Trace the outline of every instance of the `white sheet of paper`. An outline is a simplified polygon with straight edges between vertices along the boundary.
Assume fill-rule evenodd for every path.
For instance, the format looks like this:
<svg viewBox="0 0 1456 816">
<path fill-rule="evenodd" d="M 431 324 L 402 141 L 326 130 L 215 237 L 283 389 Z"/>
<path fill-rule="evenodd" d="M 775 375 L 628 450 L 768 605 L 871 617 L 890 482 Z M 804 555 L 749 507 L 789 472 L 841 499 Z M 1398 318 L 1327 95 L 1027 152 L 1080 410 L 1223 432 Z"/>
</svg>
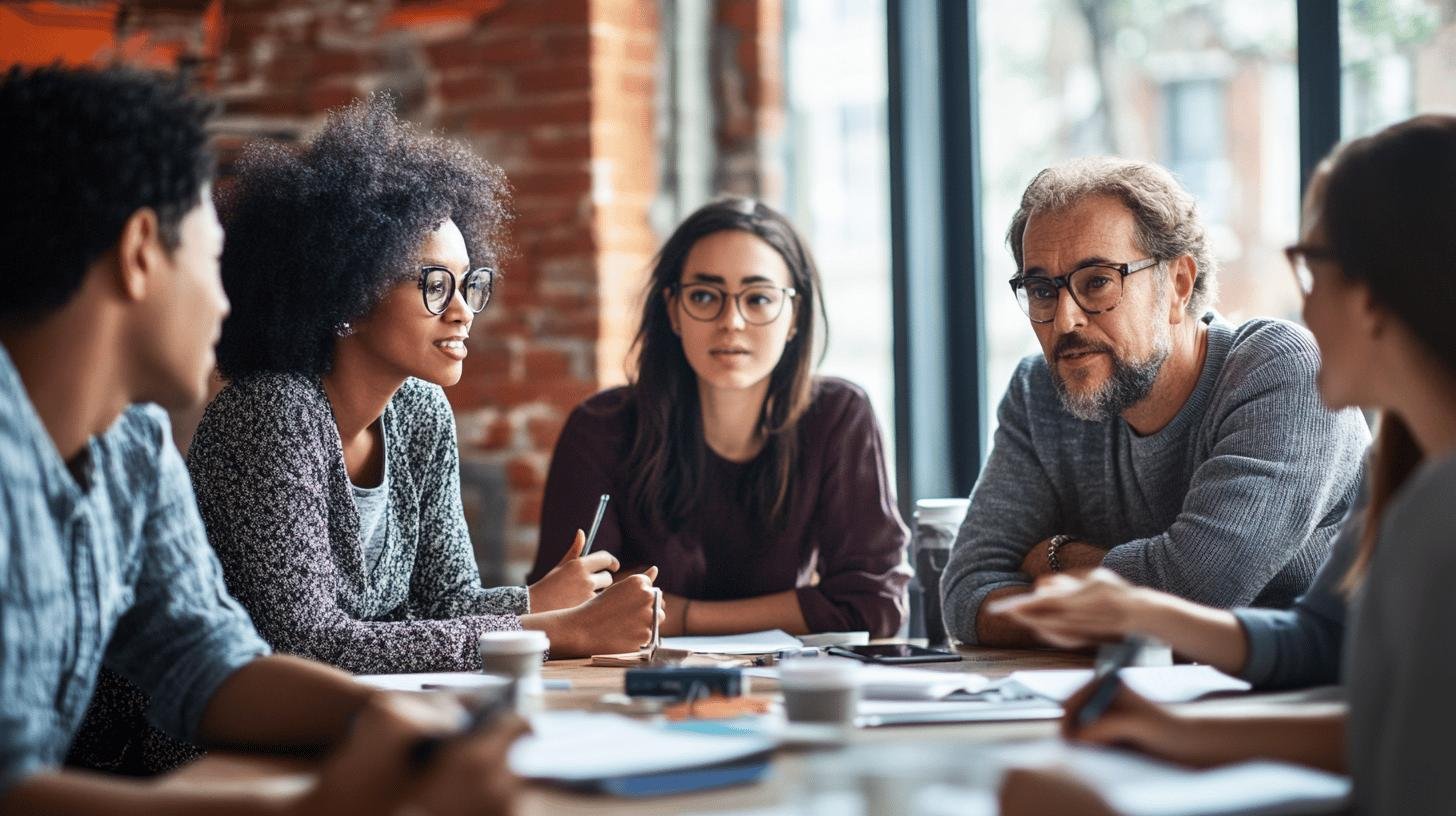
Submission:
<svg viewBox="0 0 1456 816">
<path fill-rule="evenodd" d="M 661 647 L 673 649 L 680 649 L 698 653 L 744 655 L 749 654 L 762 654 L 804 647 L 802 642 L 780 629 L 735 635 L 666 637 L 661 639 Z"/>
<path fill-rule="evenodd" d="M 860 672 L 862 698 L 872 700 L 940 700 L 955 692 L 979 693 L 990 687 L 990 680 L 983 675 L 967 672 L 939 671 L 889 666 L 865 665 Z"/>
<path fill-rule="evenodd" d="M 427 673 L 365 675 L 354 676 L 356 681 L 375 688 L 393 691 L 417 691 L 439 689 L 463 689 L 468 690 L 489 687 L 503 686 L 508 682 L 504 678 L 475 672 L 437 672 Z"/>
<path fill-rule="evenodd" d="M 1029 699 L 1004 701 L 916 701 L 894 700 L 860 700 L 857 709 L 858 724 L 864 727 L 872 727 L 942 722 L 1002 722 L 1059 719 L 1064 712 L 1060 706 L 1044 700 Z"/>
<path fill-rule="evenodd" d="M 1072 774 L 1099 792 L 1116 812 L 1130 816 L 1273 816 L 1277 814 L 1335 812 L 1350 793 L 1349 778 L 1285 763 L 1266 761 L 1245 762 L 1207 770 L 1189 769 L 1126 751 L 1070 744 L 1052 739 L 1006 745 L 995 752 L 994 761 L 1002 767 L 1055 767 Z"/>
<path fill-rule="evenodd" d="M 521 777 L 573 782 L 686 769 L 734 760 L 772 749 L 776 744 L 771 738 L 754 736 L 712 735 L 662 729 L 614 714 L 568 711 L 547 711 L 531 718 L 532 733 L 515 742 L 508 757 L 511 769 Z"/>
<path fill-rule="evenodd" d="M 1120 676 L 1130 689 L 1155 702 L 1166 703 L 1188 702 L 1213 693 L 1231 691 L 1247 691 L 1252 687 L 1249 683 L 1204 665 L 1178 665 L 1153 667 L 1133 667 L 1123 670 Z M 1011 690 L 1018 690 L 1057 701 L 1064 701 L 1093 678 L 1093 670 L 1038 670 L 1013 672 L 1003 683 Z"/>
</svg>

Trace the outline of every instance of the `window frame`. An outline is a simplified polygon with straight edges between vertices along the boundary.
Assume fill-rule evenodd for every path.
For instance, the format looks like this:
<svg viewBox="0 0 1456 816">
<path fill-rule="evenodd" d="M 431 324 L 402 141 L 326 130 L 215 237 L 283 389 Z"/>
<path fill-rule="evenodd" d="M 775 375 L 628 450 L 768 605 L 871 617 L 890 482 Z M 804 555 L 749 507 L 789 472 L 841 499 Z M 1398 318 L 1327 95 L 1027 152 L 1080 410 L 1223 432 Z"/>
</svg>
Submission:
<svg viewBox="0 0 1456 816">
<path fill-rule="evenodd" d="M 979 227 L 980 193 L 976 0 L 886 0 L 888 48 L 890 188 L 897 488 L 902 511 L 909 520 L 916 498 L 968 496 L 990 446 L 986 439 L 984 311 Z M 1339 142 L 1342 115 L 1338 0 L 1296 0 L 1298 115 L 1301 195 L 1319 161 Z"/>
</svg>

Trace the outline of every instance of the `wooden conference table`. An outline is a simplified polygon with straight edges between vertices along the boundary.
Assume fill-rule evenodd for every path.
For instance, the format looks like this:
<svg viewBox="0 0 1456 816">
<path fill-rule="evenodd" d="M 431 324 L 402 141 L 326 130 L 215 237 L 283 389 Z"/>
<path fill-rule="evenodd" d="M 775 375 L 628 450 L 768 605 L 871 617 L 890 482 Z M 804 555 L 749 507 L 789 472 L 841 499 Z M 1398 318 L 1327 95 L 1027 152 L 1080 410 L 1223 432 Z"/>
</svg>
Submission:
<svg viewBox="0 0 1456 816">
<path fill-rule="evenodd" d="M 517 811 L 521 814 L 668 814 L 762 808 L 784 801 L 797 786 L 814 751 L 782 750 L 774 757 L 772 773 L 759 784 L 728 788 L 687 795 L 645 799 L 626 799 L 581 795 L 541 785 L 526 786 Z M 1021 722 L 949 724 L 862 729 L 854 734 L 851 744 L 944 741 L 963 743 L 1029 739 L 1056 735 L 1056 721 L 1025 721 Z M 311 766 L 297 761 L 229 754 L 212 754 L 182 769 L 167 779 L 207 779 L 253 787 L 264 785 L 291 788 L 308 784 Z M 996 679 L 1017 670 L 1087 668 L 1092 664 L 1090 655 L 1054 651 L 995 649 L 960 647 L 961 663 L 927 664 L 916 668 L 978 673 Z M 603 694 L 622 692 L 624 669 L 589 666 L 587 659 L 549 661 L 544 668 L 544 678 L 571 680 L 572 689 L 547 692 L 548 708 L 590 710 Z M 1327 691 L 1241 695 L 1187 705 L 1201 710 L 1234 713 L 1263 713 L 1293 705 L 1303 708 L 1334 706 Z M 755 694 L 775 695 L 776 683 L 758 681 Z"/>
</svg>

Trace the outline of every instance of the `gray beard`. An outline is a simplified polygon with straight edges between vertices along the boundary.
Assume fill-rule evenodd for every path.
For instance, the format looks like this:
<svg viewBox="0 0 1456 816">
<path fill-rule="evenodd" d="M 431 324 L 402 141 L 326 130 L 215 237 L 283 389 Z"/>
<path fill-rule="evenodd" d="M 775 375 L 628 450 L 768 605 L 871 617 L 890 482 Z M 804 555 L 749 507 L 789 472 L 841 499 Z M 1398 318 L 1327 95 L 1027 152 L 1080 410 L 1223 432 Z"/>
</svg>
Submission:
<svg viewBox="0 0 1456 816">
<path fill-rule="evenodd" d="M 1111 354 L 1113 369 L 1110 378 L 1093 392 L 1074 393 L 1069 390 L 1056 365 L 1051 365 L 1051 373 L 1057 393 L 1065 409 L 1076 418 L 1091 422 L 1103 422 L 1119 415 L 1148 396 L 1164 363 L 1170 354 L 1170 343 L 1159 342 L 1149 357 L 1142 361 L 1130 362 Z"/>
</svg>

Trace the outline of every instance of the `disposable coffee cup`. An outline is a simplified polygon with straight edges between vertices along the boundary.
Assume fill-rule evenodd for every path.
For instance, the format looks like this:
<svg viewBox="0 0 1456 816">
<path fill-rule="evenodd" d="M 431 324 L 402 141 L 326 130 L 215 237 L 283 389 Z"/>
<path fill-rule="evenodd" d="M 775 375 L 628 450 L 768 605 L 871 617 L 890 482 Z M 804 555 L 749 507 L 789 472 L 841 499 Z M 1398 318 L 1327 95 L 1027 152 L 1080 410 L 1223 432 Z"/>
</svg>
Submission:
<svg viewBox="0 0 1456 816">
<path fill-rule="evenodd" d="M 779 677 L 787 718 L 792 723 L 808 723 L 838 725 L 848 727 L 854 725 L 860 694 L 860 665 L 852 660 L 823 657 L 798 660 L 786 660 L 779 665 Z"/>
<path fill-rule="evenodd" d="M 516 693 L 515 707 L 519 714 L 530 715 L 541 709 L 544 692 L 544 684 L 541 678 L 541 669 L 544 657 L 549 647 L 549 639 L 544 633 L 536 630 L 512 631 L 483 633 L 478 640 L 478 649 L 484 673 L 514 681 Z"/>
</svg>

